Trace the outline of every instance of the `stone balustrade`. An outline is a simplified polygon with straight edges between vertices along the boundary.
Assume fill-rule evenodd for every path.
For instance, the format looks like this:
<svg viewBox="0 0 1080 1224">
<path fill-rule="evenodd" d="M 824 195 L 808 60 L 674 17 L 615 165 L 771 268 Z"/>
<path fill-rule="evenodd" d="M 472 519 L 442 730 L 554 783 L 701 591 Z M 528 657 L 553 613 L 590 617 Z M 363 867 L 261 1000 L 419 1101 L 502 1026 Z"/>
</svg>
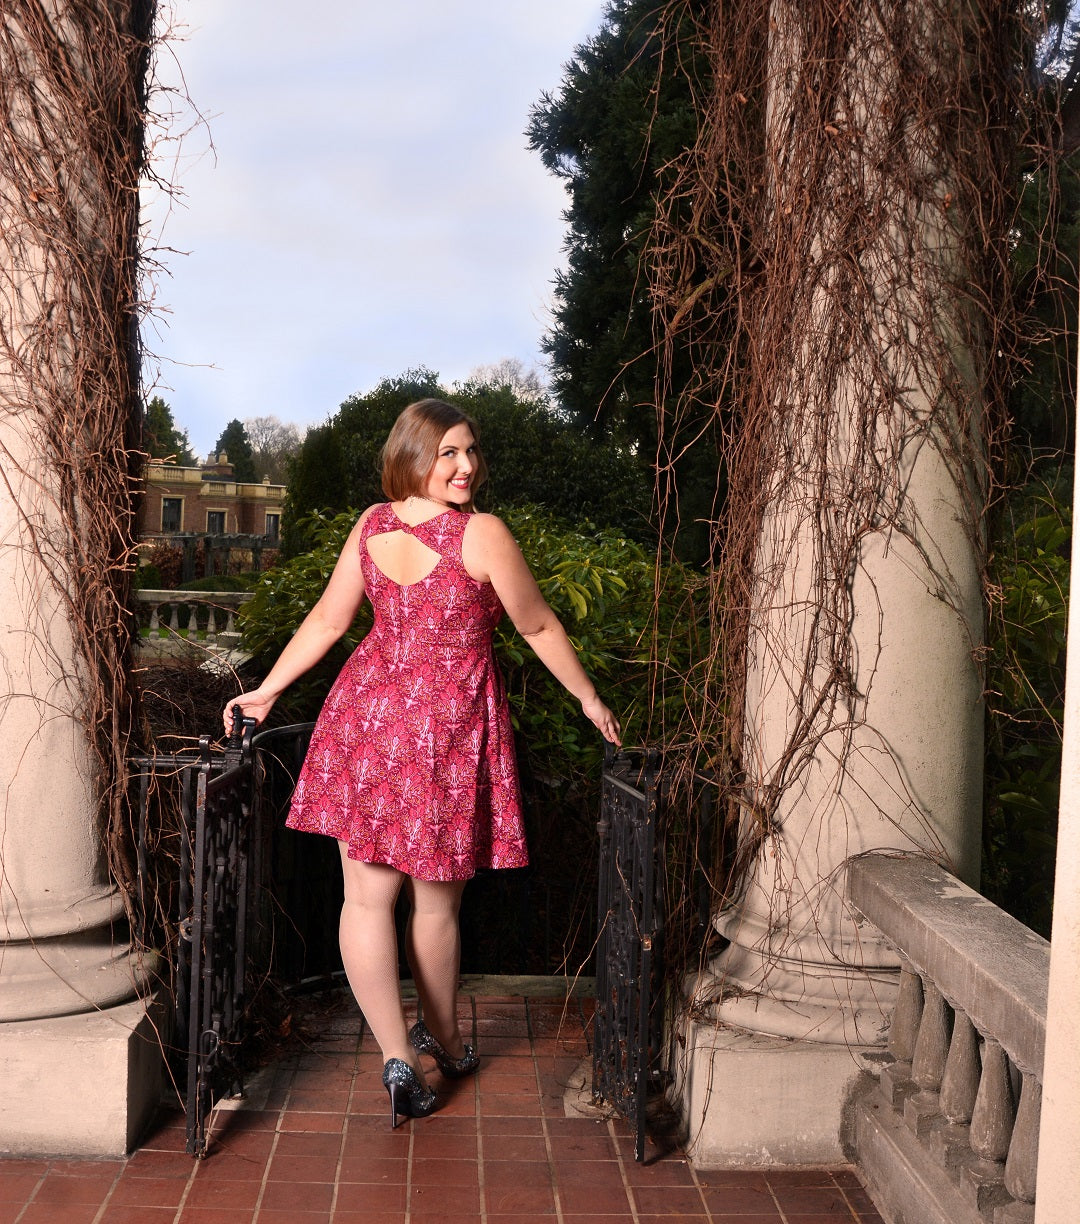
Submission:
<svg viewBox="0 0 1080 1224">
<path fill-rule="evenodd" d="M 251 592 L 159 590 L 143 590 L 136 593 L 140 609 L 148 610 L 149 644 L 151 648 L 159 641 L 181 641 L 185 635 L 189 641 L 198 640 L 203 647 L 234 647 L 239 638 L 235 623 L 237 609 L 252 598 Z"/>
<path fill-rule="evenodd" d="M 901 980 L 890 1029 L 887 1060 L 875 1090 L 857 1102 L 854 1131 L 857 1163 L 885 1220 L 926 1224 L 1029 1224 L 1033 1222 L 1049 963 L 1049 944 L 945 870 L 924 858 L 870 854 L 848 862 L 848 887 L 851 903 L 901 952 Z"/>
<path fill-rule="evenodd" d="M 235 663 L 239 656 L 236 651 L 240 638 L 236 625 L 236 610 L 251 599 L 251 591 L 147 591 L 137 591 L 141 628 L 147 630 L 147 635 L 138 637 L 138 656 L 144 662 L 178 662 L 195 654 L 207 656 L 207 662 L 223 658 Z"/>
</svg>

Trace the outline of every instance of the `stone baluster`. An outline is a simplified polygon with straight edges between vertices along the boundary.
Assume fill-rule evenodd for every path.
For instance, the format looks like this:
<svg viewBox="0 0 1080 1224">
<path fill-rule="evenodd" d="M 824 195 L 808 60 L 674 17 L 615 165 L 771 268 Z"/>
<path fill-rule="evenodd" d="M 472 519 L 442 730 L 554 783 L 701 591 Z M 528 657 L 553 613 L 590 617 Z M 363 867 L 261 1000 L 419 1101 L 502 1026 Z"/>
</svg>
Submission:
<svg viewBox="0 0 1080 1224">
<path fill-rule="evenodd" d="M 1042 1098 L 1042 1083 L 1032 1075 L 1023 1075 L 1020 1098 L 1005 1168 L 1005 1187 L 1015 1202 L 1003 1217 L 1010 1222 L 1031 1219 L 1034 1215 L 1033 1206 L 1036 1195 L 1036 1178 Z"/>
<path fill-rule="evenodd" d="M 940 1087 L 948 1055 L 950 1034 L 949 1009 L 944 997 L 933 982 L 926 980 L 923 984 L 924 1003 L 912 1061 L 912 1078 L 923 1092 L 937 1093 Z"/>
<path fill-rule="evenodd" d="M 155 601 L 151 606 L 149 625 L 150 636 L 155 637 L 160 636 L 160 618 L 159 616 L 160 602 Z"/>
<path fill-rule="evenodd" d="M 913 1057 L 923 1009 L 923 991 L 921 977 L 905 965 L 901 971 L 898 994 L 890 1029 L 888 1045 L 889 1050 L 899 1062 L 911 1063 Z"/>
<path fill-rule="evenodd" d="M 971 1147 L 981 1159 L 1002 1163 L 1008 1155 L 1015 1117 L 1015 1107 L 1007 1057 L 1000 1044 L 988 1036 L 984 1041 L 982 1056 L 982 1073 L 971 1121 Z"/>
<path fill-rule="evenodd" d="M 923 979 L 924 1002 L 912 1060 L 911 1077 L 918 1091 L 904 1100 L 903 1109 L 906 1124 L 919 1136 L 926 1135 L 936 1122 L 940 1121 L 940 1104 L 939 1093 L 947 1060 L 950 1042 L 950 1009 L 939 989 L 930 979 Z"/>
<path fill-rule="evenodd" d="M 170 611 L 169 629 L 171 634 L 175 636 L 179 634 L 179 604 L 175 601 L 170 601 L 169 607 Z"/>
<path fill-rule="evenodd" d="M 954 1013 L 953 1032 L 941 1085 L 940 1097 L 941 1111 L 951 1124 L 961 1124 L 970 1122 L 977 1097 L 980 1080 L 980 1069 L 978 1049 L 978 1036 L 969 1016 L 957 1009 Z"/>
<path fill-rule="evenodd" d="M 905 962 L 901 969 L 897 998 L 889 1031 L 888 1049 L 895 1061 L 883 1069 L 880 1080 L 881 1088 L 886 1099 L 895 1109 L 902 1109 L 904 1100 L 916 1089 L 911 1078 L 911 1065 L 923 1010 L 923 990 L 921 977 Z"/>
<path fill-rule="evenodd" d="M 217 640 L 217 619 L 215 606 L 210 602 L 205 605 L 207 613 L 206 640 L 209 644 Z M 192 615 L 195 616 L 195 609 L 193 606 Z"/>
<path fill-rule="evenodd" d="M 982 1072 L 970 1126 L 971 1157 L 961 1170 L 961 1188 L 974 1207 L 987 1218 L 993 1218 L 994 1211 L 1007 1205 L 1011 1200 L 1004 1184 L 1004 1163 L 1009 1151 L 1015 1121 L 1015 1105 L 1007 1056 L 999 1043 L 991 1037 L 984 1037 L 982 1049 Z"/>
<path fill-rule="evenodd" d="M 226 610 L 226 624 L 225 633 L 228 635 L 235 635 L 235 614 L 236 610 L 234 606 L 230 604 Z"/>
</svg>

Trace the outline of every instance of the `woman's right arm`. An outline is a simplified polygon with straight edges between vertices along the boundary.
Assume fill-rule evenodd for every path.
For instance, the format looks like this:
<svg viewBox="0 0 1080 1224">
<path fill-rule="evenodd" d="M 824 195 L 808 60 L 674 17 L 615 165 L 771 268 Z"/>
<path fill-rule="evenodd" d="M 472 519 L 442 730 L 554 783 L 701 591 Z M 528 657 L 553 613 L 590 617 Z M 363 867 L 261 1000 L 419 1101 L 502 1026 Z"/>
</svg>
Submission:
<svg viewBox="0 0 1080 1224">
<path fill-rule="evenodd" d="M 360 607 L 365 589 L 360 563 L 360 534 L 369 509 L 360 518 L 350 533 L 322 595 L 303 621 L 259 687 L 241 694 L 229 701 L 223 713 L 223 721 L 227 732 L 231 731 L 233 709 L 238 706 L 245 717 L 253 717 L 259 724 L 266 718 L 277 699 L 287 687 L 321 660 L 350 627 Z"/>
<path fill-rule="evenodd" d="M 610 743 L 621 745 L 619 720 L 599 697 L 560 621 L 547 603 L 509 530 L 499 519 L 491 515 L 474 515 L 463 538 L 462 557 L 468 573 L 477 580 L 491 583 L 512 623 L 552 674 L 581 704 L 584 713 Z"/>
</svg>

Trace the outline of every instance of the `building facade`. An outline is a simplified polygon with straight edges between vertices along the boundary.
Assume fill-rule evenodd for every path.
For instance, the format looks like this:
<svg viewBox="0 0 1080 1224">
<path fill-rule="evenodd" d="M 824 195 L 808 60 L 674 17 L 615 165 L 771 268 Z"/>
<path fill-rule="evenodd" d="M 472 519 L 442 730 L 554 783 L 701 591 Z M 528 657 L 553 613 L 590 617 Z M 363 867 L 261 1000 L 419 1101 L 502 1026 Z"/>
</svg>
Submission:
<svg viewBox="0 0 1080 1224">
<path fill-rule="evenodd" d="M 266 546 L 276 546 L 280 533 L 282 508 L 287 486 L 270 484 L 269 478 L 260 483 L 237 482 L 233 477 L 233 469 L 224 453 L 215 460 L 200 467 L 181 467 L 157 461 L 149 461 L 144 474 L 144 494 L 138 514 L 138 534 L 140 541 L 183 535 L 225 536 L 232 535 L 263 537 Z"/>
</svg>

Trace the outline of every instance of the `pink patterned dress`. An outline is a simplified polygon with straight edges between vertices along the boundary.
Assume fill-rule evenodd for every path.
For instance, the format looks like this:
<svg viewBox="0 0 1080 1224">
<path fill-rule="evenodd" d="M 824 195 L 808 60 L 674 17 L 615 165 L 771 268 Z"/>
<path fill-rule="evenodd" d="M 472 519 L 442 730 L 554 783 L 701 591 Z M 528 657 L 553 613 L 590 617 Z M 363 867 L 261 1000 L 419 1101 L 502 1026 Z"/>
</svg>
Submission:
<svg viewBox="0 0 1080 1224">
<path fill-rule="evenodd" d="M 361 532 L 361 567 L 375 622 L 335 680 L 316 724 L 286 822 L 289 828 L 328 835 L 348 843 L 349 858 L 390 865 L 420 880 L 443 881 L 469 879 L 478 868 L 509 868 L 527 865 L 514 744 L 504 686 L 492 653 L 492 635 L 504 611 L 492 586 L 469 577 L 461 558 L 462 537 L 470 516 L 452 509 L 414 527 L 404 523 L 387 502 L 372 509 Z M 368 536 L 400 530 L 412 535 L 441 558 L 427 577 L 411 585 L 398 585 L 376 567 L 367 550 Z"/>
</svg>

